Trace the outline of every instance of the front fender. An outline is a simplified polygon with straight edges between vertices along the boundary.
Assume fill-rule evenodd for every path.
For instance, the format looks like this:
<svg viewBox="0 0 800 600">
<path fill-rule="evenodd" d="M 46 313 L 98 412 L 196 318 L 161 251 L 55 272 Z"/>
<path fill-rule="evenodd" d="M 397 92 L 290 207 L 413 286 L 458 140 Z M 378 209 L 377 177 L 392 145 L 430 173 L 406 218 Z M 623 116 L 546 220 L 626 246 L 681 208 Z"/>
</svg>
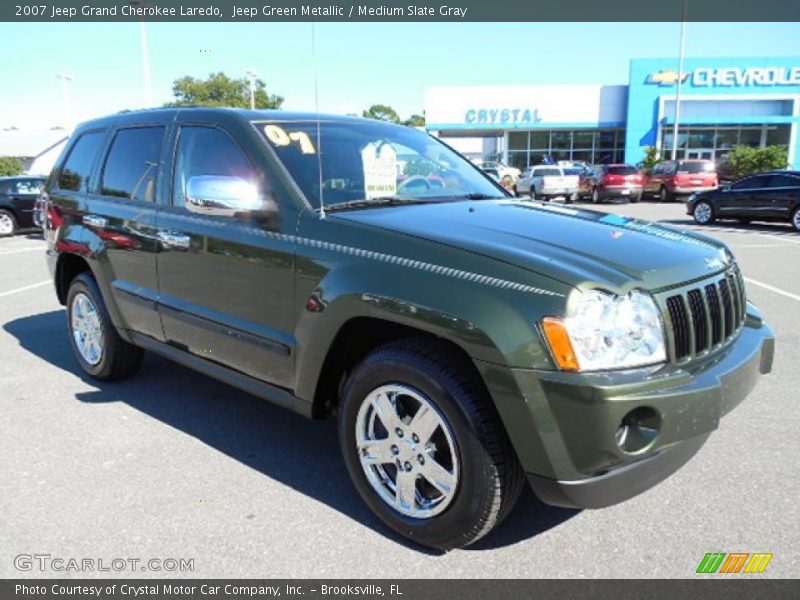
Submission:
<svg viewBox="0 0 800 600">
<path fill-rule="evenodd" d="M 563 309 L 564 297 L 558 294 L 541 295 L 443 276 L 429 271 L 411 269 L 406 266 L 351 262 L 334 268 L 326 273 L 313 288 L 301 285 L 298 293 L 313 294 L 315 309 L 302 308 L 297 320 L 296 396 L 309 401 L 313 399 L 319 377 L 329 350 L 338 333 L 351 319 L 367 317 L 413 328 L 448 340 L 458 345 L 472 359 L 499 365 L 549 369 L 553 368 L 550 356 L 535 325 L 540 315 L 557 314 Z M 298 306 L 307 306 L 302 297 L 298 299 Z"/>
</svg>

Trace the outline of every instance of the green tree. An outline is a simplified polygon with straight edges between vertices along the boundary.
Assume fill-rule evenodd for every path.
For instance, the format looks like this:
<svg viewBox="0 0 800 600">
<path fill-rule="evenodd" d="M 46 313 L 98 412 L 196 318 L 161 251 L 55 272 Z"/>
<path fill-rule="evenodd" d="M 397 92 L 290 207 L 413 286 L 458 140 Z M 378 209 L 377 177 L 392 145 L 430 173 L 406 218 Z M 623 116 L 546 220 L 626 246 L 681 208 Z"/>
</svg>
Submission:
<svg viewBox="0 0 800 600">
<path fill-rule="evenodd" d="M 726 157 L 725 168 L 732 178 L 737 179 L 755 173 L 786 168 L 788 164 L 788 146 L 776 146 L 754 147 L 739 145 L 733 147 Z"/>
<path fill-rule="evenodd" d="M 188 76 L 183 77 L 174 81 L 172 89 L 175 100 L 165 106 L 180 106 L 193 105 L 250 108 L 250 93 L 249 80 L 245 78 L 235 79 L 230 78 L 222 72 L 210 74 L 208 78 L 203 80 Z M 276 109 L 281 107 L 284 98 L 267 92 L 265 82 L 258 78 L 255 82 L 255 108 L 260 109 Z"/>
<path fill-rule="evenodd" d="M 22 164 L 17 158 L 11 157 L 0 157 L 0 176 L 14 176 L 22 173 Z"/>
<path fill-rule="evenodd" d="M 643 172 L 648 174 L 651 173 L 655 165 L 660 159 L 658 149 L 653 146 L 645 146 L 645 158 L 639 163 L 640 168 Z"/>
<path fill-rule="evenodd" d="M 426 123 L 426 120 L 424 115 L 417 114 L 413 114 L 403 122 L 404 125 L 414 127 L 424 127 Z"/>
<path fill-rule="evenodd" d="M 374 104 L 361 113 L 363 117 L 373 119 L 385 121 L 398 124 L 401 123 L 400 117 L 394 109 L 387 105 L 378 104 Z"/>
</svg>

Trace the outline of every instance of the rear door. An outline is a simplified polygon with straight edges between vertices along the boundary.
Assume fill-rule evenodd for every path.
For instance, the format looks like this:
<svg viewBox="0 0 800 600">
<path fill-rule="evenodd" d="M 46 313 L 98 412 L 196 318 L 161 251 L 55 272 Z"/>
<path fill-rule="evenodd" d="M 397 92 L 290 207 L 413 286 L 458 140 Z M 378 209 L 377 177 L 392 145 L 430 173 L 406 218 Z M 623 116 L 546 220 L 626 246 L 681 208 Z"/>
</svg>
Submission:
<svg viewBox="0 0 800 600">
<path fill-rule="evenodd" d="M 769 184 L 771 191 L 771 202 L 770 214 L 773 218 L 780 219 L 788 219 L 792 211 L 797 204 L 800 197 L 800 177 L 787 174 L 773 174 L 770 179 Z"/>
<path fill-rule="evenodd" d="M 163 341 L 163 332 L 156 306 L 158 284 L 156 274 L 156 252 L 158 248 L 155 230 L 158 186 L 162 183 L 162 170 L 164 146 L 168 123 L 156 121 L 141 124 L 120 126 L 112 132 L 109 145 L 100 169 L 96 193 L 89 196 L 86 214 L 82 222 L 102 240 L 107 264 L 111 274 L 112 291 L 128 328 Z"/>
<path fill-rule="evenodd" d="M 20 228 L 28 228 L 34 226 L 33 214 L 35 206 L 35 202 L 42 190 L 44 182 L 40 179 L 31 178 L 29 179 L 16 179 L 9 181 L 10 185 L 8 191 L 9 201 L 18 219 L 18 224 Z"/>
<path fill-rule="evenodd" d="M 172 187 L 169 200 L 160 213 L 157 227 L 162 249 L 158 254 L 160 305 L 167 341 L 197 356 L 222 364 L 248 375 L 284 388 L 293 388 L 294 320 L 292 298 L 294 286 L 294 218 L 286 217 L 286 221 L 260 222 L 246 216 L 223 216 L 201 211 L 186 199 L 186 191 L 192 178 L 215 177 L 235 177 L 257 186 L 259 194 L 270 195 L 270 187 L 265 175 L 227 129 L 189 120 L 179 124 L 173 144 Z"/>
</svg>

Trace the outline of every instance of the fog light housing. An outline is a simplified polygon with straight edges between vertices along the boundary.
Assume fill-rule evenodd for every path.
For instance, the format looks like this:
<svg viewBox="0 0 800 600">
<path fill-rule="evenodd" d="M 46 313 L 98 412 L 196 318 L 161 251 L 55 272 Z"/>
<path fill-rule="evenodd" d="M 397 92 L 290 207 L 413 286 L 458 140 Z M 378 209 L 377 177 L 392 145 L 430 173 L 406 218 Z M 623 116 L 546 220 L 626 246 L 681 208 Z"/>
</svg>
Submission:
<svg viewBox="0 0 800 600">
<path fill-rule="evenodd" d="M 649 407 L 638 407 L 624 416 L 615 434 L 616 443 L 622 451 L 628 454 L 635 454 L 643 451 L 650 447 L 658 436 L 661 426 L 661 418 L 658 412 Z"/>
</svg>

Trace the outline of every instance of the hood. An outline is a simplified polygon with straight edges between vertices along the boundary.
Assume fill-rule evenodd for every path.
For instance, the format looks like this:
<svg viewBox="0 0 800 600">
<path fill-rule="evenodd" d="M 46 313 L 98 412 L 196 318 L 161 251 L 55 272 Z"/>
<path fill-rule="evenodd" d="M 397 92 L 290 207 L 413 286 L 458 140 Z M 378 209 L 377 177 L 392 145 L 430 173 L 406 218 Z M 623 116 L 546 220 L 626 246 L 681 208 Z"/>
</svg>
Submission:
<svg viewBox="0 0 800 600">
<path fill-rule="evenodd" d="M 732 259 L 725 245 L 705 236 L 651 222 L 600 212 L 557 205 L 507 200 L 449 202 L 376 208 L 336 213 L 330 216 L 374 227 L 386 229 L 462 249 L 508 263 L 574 286 L 604 284 L 618 291 L 638 287 L 655 290 L 706 277 L 725 269 Z"/>
</svg>

